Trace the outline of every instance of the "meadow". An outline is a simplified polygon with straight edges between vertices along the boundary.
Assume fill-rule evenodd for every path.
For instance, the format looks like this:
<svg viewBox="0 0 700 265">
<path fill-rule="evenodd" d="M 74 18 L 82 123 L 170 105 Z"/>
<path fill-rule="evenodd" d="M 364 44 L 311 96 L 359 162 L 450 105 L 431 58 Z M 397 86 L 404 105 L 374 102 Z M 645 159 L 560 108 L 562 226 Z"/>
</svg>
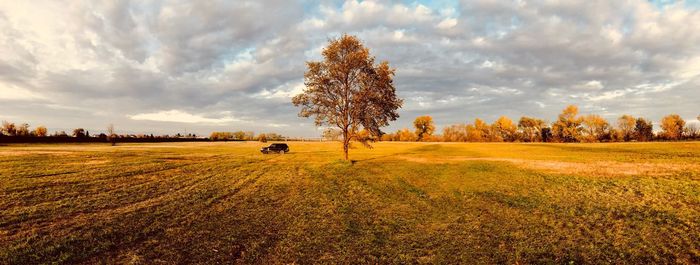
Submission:
<svg viewBox="0 0 700 265">
<path fill-rule="evenodd" d="M 97 264 L 252 263 L 256 264 L 319 263 L 505 264 L 654 263 L 700 263 L 700 142 L 580 144 L 467 143 L 376 143 L 372 150 L 359 147 L 351 150 L 352 163 L 343 161 L 339 143 L 290 142 L 290 154 L 263 155 L 257 150 L 265 144 L 256 142 L 221 142 L 213 143 L 177 143 L 123 144 L 113 147 L 103 144 L 0 145 L 0 264 Z"/>
</svg>

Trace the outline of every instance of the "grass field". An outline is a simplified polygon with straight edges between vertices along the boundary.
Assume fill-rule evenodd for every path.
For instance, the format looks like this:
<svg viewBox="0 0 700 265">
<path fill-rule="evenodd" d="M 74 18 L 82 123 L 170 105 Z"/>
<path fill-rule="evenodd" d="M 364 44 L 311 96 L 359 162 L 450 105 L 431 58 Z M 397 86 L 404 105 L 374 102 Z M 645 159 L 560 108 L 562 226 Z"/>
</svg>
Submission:
<svg viewBox="0 0 700 265">
<path fill-rule="evenodd" d="M 73 263 L 132 263 L 137 264 L 214 263 L 489 263 L 700 263 L 700 143 L 553 144 L 377 143 L 372 151 L 362 148 L 350 150 L 354 163 L 342 162 L 339 143 L 290 143 L 292 152 L 285 155 L 262 155 L 258 151 L 262 143 L 218 143 L 128 144 L 112 147 L 105 145 L 34 145 L 0 146 L 0 264 Z"/>
</svg>

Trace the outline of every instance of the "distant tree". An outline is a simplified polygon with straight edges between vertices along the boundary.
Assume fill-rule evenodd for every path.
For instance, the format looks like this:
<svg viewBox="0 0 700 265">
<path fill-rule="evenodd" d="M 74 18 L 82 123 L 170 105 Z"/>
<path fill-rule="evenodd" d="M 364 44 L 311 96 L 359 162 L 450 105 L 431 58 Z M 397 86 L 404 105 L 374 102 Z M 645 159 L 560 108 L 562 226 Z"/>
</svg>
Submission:
<svg viewBox="0 0 700 265">
<path fill-rule="evenodd" d="M 638 141 L 650 141 L 653 139 L 654 135 L 653 130 L 653 126 L 652 122 L 641 117 L 638 117 L 635 123 L 634 136 L 634 138 Z"/>
<path fill-rule="evenodd" d="M 547 127 L 544 121 L 539 119 L 522 116 L 519 121 L 518 126 L 523 134 L 523 140 L 528 142 L 532 142 L 541 141 L 541 132 L 542 128 Z"/>
<path fill-rule="evenodd" d="M 429 142 L 440 142 L 444 141 L 443 137 L 440 135 L 433 134 L 431 135 L 424 136 L 424 138 L 420 141 Z"/>
<path fill-rule="evenodd" d="M 693 125 L 693 130 L 696 130 L 697 128 L 697 132 L 695 134 L 694 138 L 699 138 L 700 136 L 700 129 L 698 125 Z M 700 115 L 699 114 L 696 118 L 699 122 L 700 120 Z"/>
<path fill-rule="evenodd" d="M 245 132 L 241 131 L 235 131 L 237 132 L 233 132 L 233 139 L 240 140 L 244 140 L 245 138 Z"/>
<path fill-rule="evenodd" d="M 384 133 L 380 139 L 382 141 L 399 141 L 399 138 L 401 130 L 398 130 L 394 133 Z"/>
<path fill-rule="evenodd" d="M 85 130 L 82 128 L 77 128 L 73 130 L 73 136 L 77 138 L 81 138 L 85 137 Z"/>
<path fill-rule="evenodd" d="M 374 59 L 356 36 L 344 35 L 340 38 L 331 40 L 322 53 L 324 60 L 320 62 L 307 62 L 307 70 L 305 74 L 305 88 L 303 93 L 295 96 L 292 101 L 295 106 L 301 106 L 300 117 L 307 117 L 315 116 L 315 124 L 320 127 L 325 125 L 338 127 L 342 131 L 344 157 L 348 161 L 348 150 L 352 139 L 369 146 L 367 139 L 358 138 L 357 133 L 363 128 L 368 130 L 372 136 L 380 137 L 382 133 L 380 129 L 400 117 L 397 111 L 402 105 L 402 100 L 397 97 L 393 83 L 394 71 L 385 60 L 376 66 Z"/>
<path fill-rule="evenodd" d="M 673 140 L 677 140 L 681 138 L 684 130 L 685 122 L 679 115 L 675 114 L 671 114 L 664 117 L 661 121 L 661 127 L 663 130 L 663 135 L 668 139 Z"/>
<path fill-rule="evenodd" d="M 394 139 L 394 134 L 390 133 L 385 133 L 380 137 L 380 141 L 393 141 Z"/>
<path fill-rule="evenodd" d="M 559 116 L 557 121 L 552 124 L 552 134 L 554 138 L 558 141 L 563 142 L 575 142 L 579 140 L 580 136 L 582 119 L 578 115 L 578 108 L 574 105 L 570 105 L 566 108 L 565 108 Z"/>
<path fill-rule="evenodd" d="M 594 142 L 606 140 L 609 140 L 609 136 L 610 128 L 609 123 L 605 119 L 598 115 L 592 114 L 582 117 L 582 123 L 583 127 L 582 132 L 583 132 L 582 139 L 589 142 Z"/>
<path fill-rule="evenodd" d="M 115 146 L 118 137 L 115 131 L 114 126 L 113 124 L 109 124 L 107 127 L 107 138 L 109 142 L 110 142 L 112 146 Z"/>
<path fill-rule="evenodd" d="M 218 141 L 227 140 L 233 140 L 234 138 L 234 133 L 230 132 L 212 132 L 210 135 L 210 140 Z"/>
<path fill-rule="evenodd" d="M 462 142 L 466 141 L 467 137 L 466 136 L 466 125 L 462 124 L 454 124 L 456 125 L 451 125 L 444 128 L 443 129 L 443 140 L 447 142 Z"/>
<path fill-rule="evenodd" d="M 398 130 L 394 133 L 394 140 L 392 141 L 401 141 L 401 134 L 402 130 L 400 129 Z"/>
<path fill-rule="evenodd" d="M 700 127 L 695 123 L 688 123 L 684 131 L 685 134 L 688 139 L 695 139 L 699 137 L 700 135 Z"/>
<path fill-rule="evenodd" d="M 504 116 L 500 116 L 492 125 L 493 131 L 497 139 L 501 139 L 503 141 L 511 142 L 516 140 L 517 136 L 517 127 L 510 118 Z"/>
<path fill-rule="evenodd" d="M 33 131 L 33 135 L 39 137 L 46 137 L 47 135 L 47 128 L 43 126 L 39 126 Z"/>
<path fill-rule="evenodd" d="M 540 138 L 542 142 L 551 142 L 553 138 L 552 131 L 553 130 L 549 127 L 545 127 L 541 129 L 540 134 Z"/>
<path fill-rule="evenodd" d="M 16 135 L 19 136 L 30 136 L 29 124 L 25 123 L 19 125 L 16 130 Z"/>
<path fill-rule="evenodd" d="M 246 131 L 244 136 L 244 140 L 249 141 L 253 141 L 255 139 L 255 135 L 253 131 Z"/>
<path fill-rule="evenodd" d="M 473 125 L 467 125 L 466 129 L 467 133 L 467 141 L 474 142 L 481 142 L 492 141 L 494 137 L 492 131 L 493 133 L 492 127 L 482 120 L 477 118 L 476 118 Z"/>
<path fill-rule="evenodd" d="M 323 131 L 322 135 L 322 138 L 327 141 L 338 141 L 340 140 L 342 136 L 342 132 L 340 130 L 332 128 L 327 128 Z M 387 134 L 382 135 L 383 136 Z"/>
<path fill-rule="evenodd" d="M 618 128 L 617 130 L 616 128 L 611 126 L 611 127 L 609 130 L 609 140 L 612 142 L 623 142 L 624 140 L 623 133 L 620 132 Z"/>
<path fill-rule="evenodd" d="M 378 140 L 379 138 L 379 137 L 372 135 L 368 130 L 364 129 L 362 129 L 357 133 L 357 137 L 363 139 L 368 139 L 368 140 L 373 142 Z"/>
<path fill-rule="evenodd" d="M 285 138 L 285 137 L 279 134 L 275 133 L 266 133 L 267 140 L 276 141 L 284 140 Z"/>
<path fill-rule="evenodd" d="M 466 124 L 465 127 L 465 141 L 468 142 L 481 142 L 485 141 L 482 130 L 477 130 L 474 124 Z"/>
<path fill-rule="evenodd" d="M 2 133 L 9 136 L 15 136 L 16 134 L 16 129 L 17 131 L 15 124 L 7 121 L 3 121 L 2 124 Z"/>
<path fill-rule="evenodd" d="M 473 124 L 467 124 L 465 128 L 467 141 L 470 142 L 482 142 L 489 141 L 491 131 L 491 127 L 487 123 L 480 119 L 476 118 Z"/>
<path fill-rule="evenodd" d="M 267 138 L 265 134 L 263 134 L 265 133 L 261 134 L 258 136 L 258 140 L 263 143 L 266 143 L 267 142 Z"/>
<path fill-rule="evenodd" d="M 424 140 L 433 134 L 435 130 L 435 128 L 432 117 L 427 115 L 425 116 L 421 116 L 417 117 L 414 121 L 415 133 L 417 137 L 417 141 L 422 141 Z"/>
<path fill-rule="evenodd" d="M 413 132 L 406 128 L 405 128 L 401 130 L 400 129 L 399 140 L 400 141 L 411 142 L 417 140 L 417 136 Z"/>
<path fill-rule="evenodd" d="M 617 121 L 617 127 L 618 131 L 620 134 L 621 138 L 625 141 L 630 141 L 633 137 L 634 132 L 636 124 L 636 119 L 630 115 L 624 115 L 620 117 L 619 117 Z"/>
</svg>

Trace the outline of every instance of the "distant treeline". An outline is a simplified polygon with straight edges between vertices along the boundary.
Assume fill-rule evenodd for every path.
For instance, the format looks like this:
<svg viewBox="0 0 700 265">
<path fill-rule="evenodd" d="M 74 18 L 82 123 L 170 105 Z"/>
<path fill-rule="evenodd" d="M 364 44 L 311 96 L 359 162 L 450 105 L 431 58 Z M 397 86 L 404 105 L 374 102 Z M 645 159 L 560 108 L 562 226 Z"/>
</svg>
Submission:
<svg viewBox="0 0 700 265">
<path fill-rule="evenodd" d="M 181 137 L 180 138 L 170 137 L 164 137 L 160 136 L 151 138 L 152 137 L 137 137 L 134 135 L 120 135 L 115 138 L 102 137 L 100 136 L 81 137 L 54 135 L 50 135 L 45 137 L 29 136 L 10 136 L 2 135 L 0 138 L 0 143 L 108 143 L 112 142 L 117 143 L 137 143 L 160 142 L 183 142 L 206 141 L 211 141 L 207 138 Z"/>
<path fill-rule="evenodd" d="M 158 135 L 148 134 L 118 134 L 114 133 L 114 128 L 110 125 L 107 129 L 108 133 L 90 134 L 90 132 L 82 128 L 76 128 L 70 134 L 63 131 L 59 131 L 49 134 L 45 126 L 39 126 L 31 130 L 29 124 L 25 123 L 18 125 L 4 120 L 0 129 L 0 143 L 86 143 L 109 142 L 115 143 L 118 142 L 173 142 L 196 141 L 207 141 L 210 139 L 204 138 L 200 138 L 193 134 Z"/>
<path fill-rule="evenodd" d="M 606 119 L 594 114 L 579 116 L 577 107 L 571 104 L 559 115 L 557 120 L 552 123 L 548 123 L 541 119 L 529 117 L 521 117 L 517 123 L 504 115 L 490 125 L 477 117 L 473 123 L 457 124 L 451 125 L 444 128 L 441 135 L 434 135 L 435 128 L 431 116 L 420 116 L 414 122 L 415 132 L 406 128 L 395 132 L 382 135 L 379 140 L 386 141 L 434 141 L 457 142 L 608 142 L 696 140 L 700 139 L 700 129 L 696 123 L 688 124 L 677 114 L 666 115 L 660 122 L 661 131 L 655 134 L 653 122 L 642 117 L 635 117 L 628 115 L 621 115 L 612 126 Z"/>
<path fill-rule="evenodd" d="M 541 119 L 523 116 L 516 123 L 506 116 L 502 116 L 491 124 L 477 118 L 473 123 L 457 124 L 444 127 L 441 134 L 435 134 L 435 127 L 431 116 L 417 117 L 414 122 L 414 130 L 404 129 L 382 135 L 371 140 L 390 141 L 469 142 L 609 142 L 700 140 L 700 126 L 696 123 L 687 123 L 677 114 L 666 115 L 660 122 L 660 131 L 654 133 L 654 124 L 646 118 L 622 115 L 612 124 L 599 115 L 591 114 L 582 116 L 578 114 L 578 108 L 574 105 L 570 105 L 562 111 L 554 122 L 549 123 Z M 84 128 L 75 128 L 70 135 L 63 130 L 48 134 L 45 126 L 39 126 L 31 130 L 29 124 L 25 123 L 18 125 L 3 120 L 0 130 L 0 143 L 31 143 L 98 142 L 175 142 L 198 141 L 306 141 L 310 139 L 286 137 L 277 133 L 263 133 L 256 135 L 253 131 L 212 132 L 208 138 L 190 134 L 161 135 L 145 134 L 116 134 L 112 125 L 107 128 L 107 134 L 103 133 L 92 135 Z M 321 136 L 323 140 L 336 141 L 341 138 L 341 133 L 335 129 L 326 129 Z M 367 131 L 359 131 L 358 137 L 373 138 Z M 696 118 L 700 121 L 700 115 Z"/>
<path fill-rule="evenodd" d="M 25 123 L 18 125 L 4 120 L 0 129 L 0 143 L 101 143 L 99 142 L 111 143 L 168 142 L 216 141 L 248 141 L 255 140 L 264 142 L 268 141 L 299 140 L 305 140 L 285 137 L 276 133 L 264 133 L 257 135 L 250 131 L 246 132 L 241 131 L 231 132 L 213 132 L 209 138 L 190 133 L 190 134 L 161 135 L 145 134 L 118 134 L 114 132 L 114 128 L 111 124 L 107 129 L 107 133 L 92 134 L 88 131 L 82 128 L 76 128 L 70 134 L 63 131 L 57 131 L 51 134 L 48 133 L 46 127 L 41 126 L 31 129 L 29 124 Z"/>
<path fill-rule="evenodd" d="M 264 142 L 269 140 L 270 141 L 275 141 L 288 140 L 288 138 L 276 133 L 263 133 L 256 135 L 251 131 L 237 131 L 233 132 L 212 132 L 208 139 L 215 141 L 229 141 L 233 140 L 244 141 L 260 141 Z"/>
</svg>

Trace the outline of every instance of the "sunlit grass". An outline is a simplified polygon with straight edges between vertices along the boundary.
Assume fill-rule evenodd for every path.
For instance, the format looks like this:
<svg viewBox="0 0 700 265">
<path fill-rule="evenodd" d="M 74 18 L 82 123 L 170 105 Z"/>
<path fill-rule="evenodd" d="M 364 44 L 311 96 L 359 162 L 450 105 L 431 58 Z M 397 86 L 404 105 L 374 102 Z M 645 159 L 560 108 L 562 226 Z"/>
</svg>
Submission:
<svg viewBox="0 0 700 265">
<path fill-rule="evenodd" d="M 258 151 L 263 143 L 223 143 L 128 144 L 112 147 L 105 145 L 24 145 L 0 147 L 0 263 L 21 264 L 50 263 L 295 263 L 589 263 L 700 263 L 700 143 L 538 144 L 379 143 L 372 149 L 351 149 L 352 164 L 341 160 L 340 144 L 290 142 L 291 154 L 262 155 Z"/>
</svg>

